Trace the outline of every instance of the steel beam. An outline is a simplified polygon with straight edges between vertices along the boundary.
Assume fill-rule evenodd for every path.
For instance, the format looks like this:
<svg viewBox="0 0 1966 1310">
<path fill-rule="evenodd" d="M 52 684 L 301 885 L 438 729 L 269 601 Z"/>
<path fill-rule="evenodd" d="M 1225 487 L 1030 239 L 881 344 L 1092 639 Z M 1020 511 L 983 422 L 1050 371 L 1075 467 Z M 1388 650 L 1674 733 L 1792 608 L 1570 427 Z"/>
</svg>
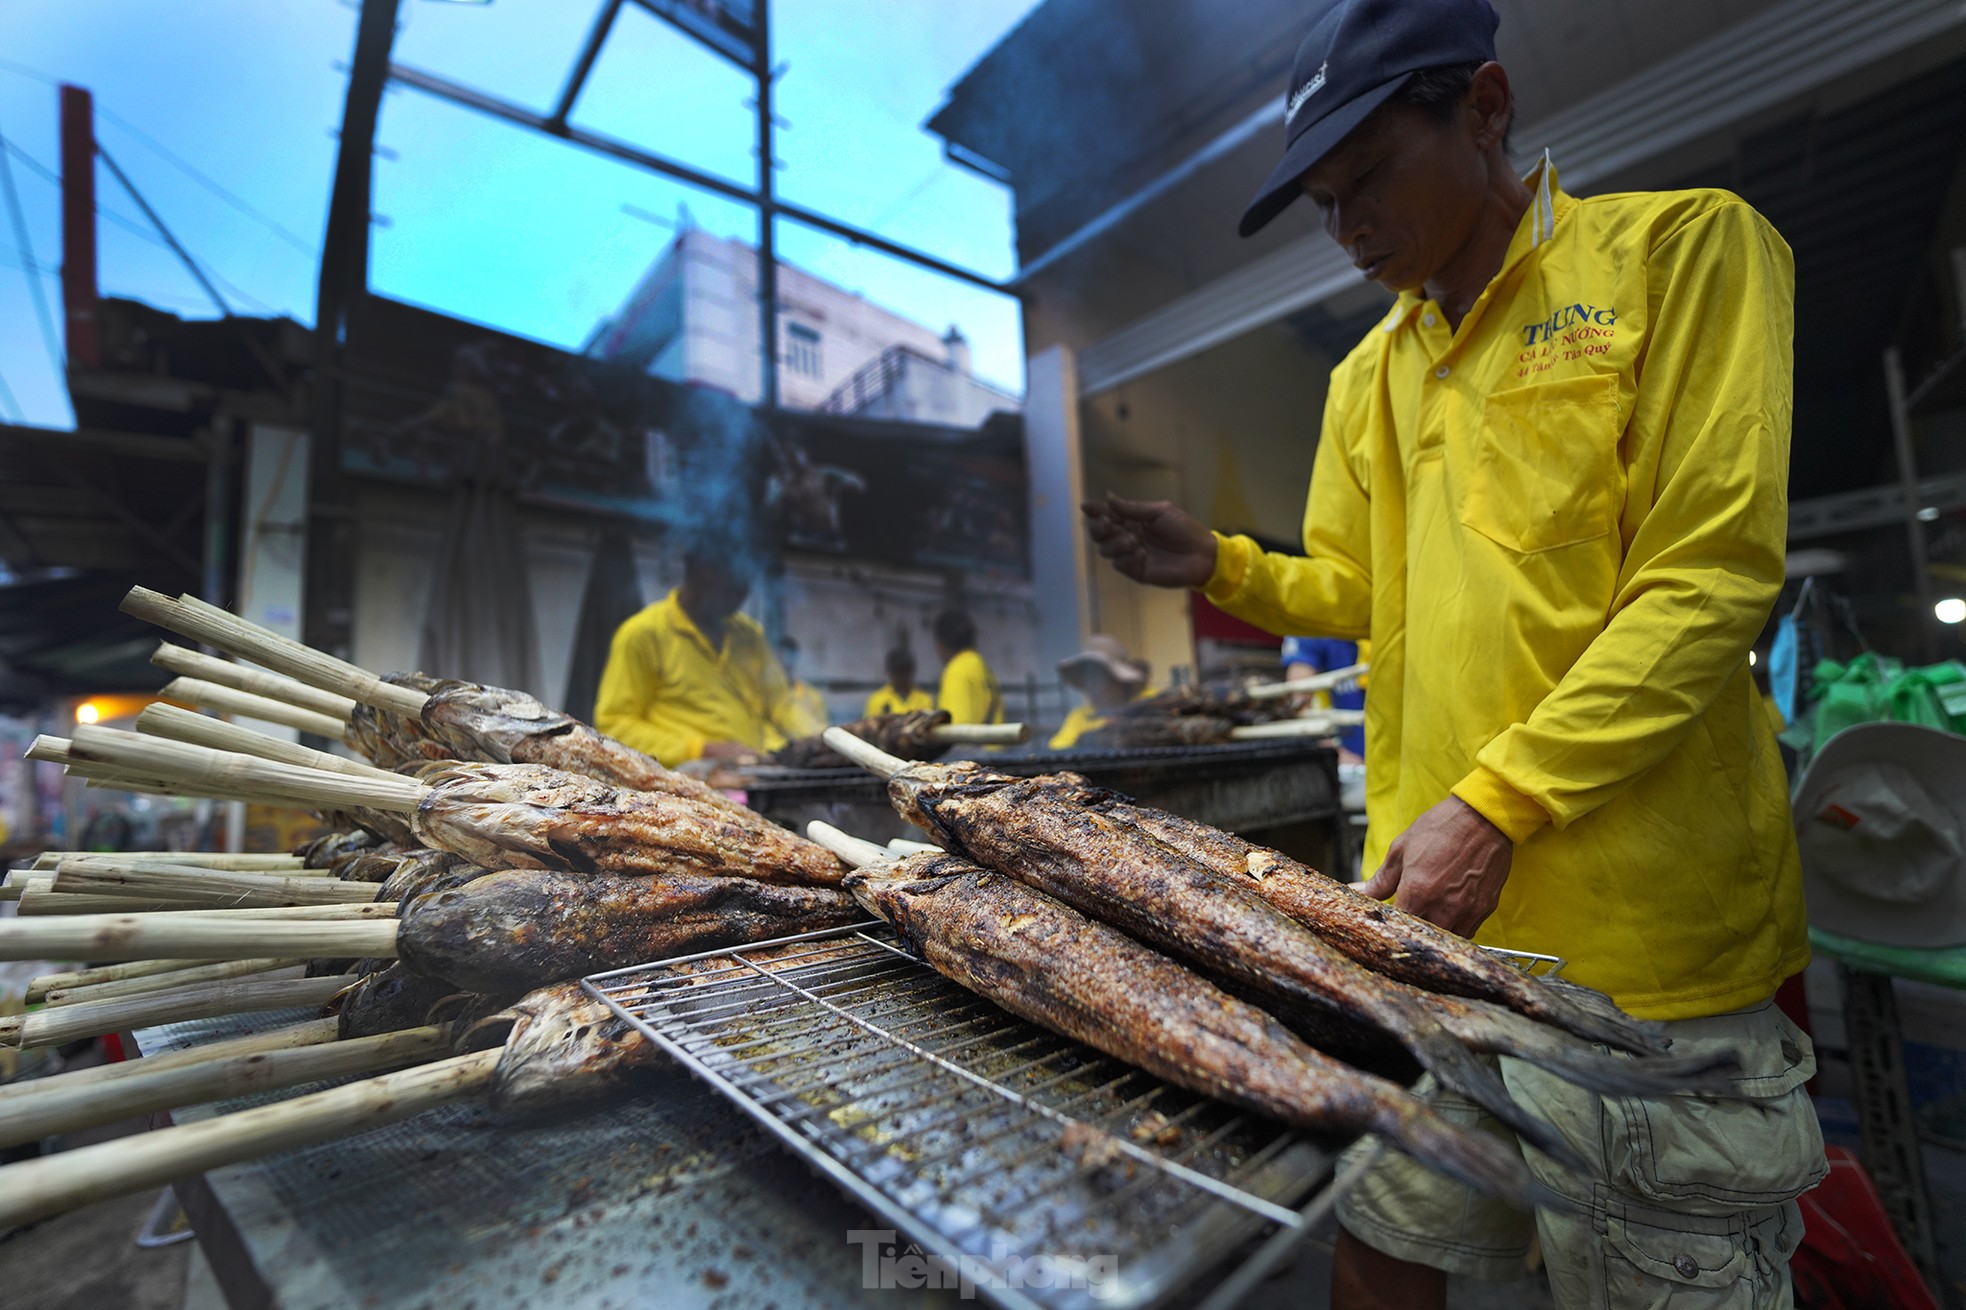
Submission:
<svg viewBox="0 0 1966 1310">
<path fill-rule="evenodd" d="M 613 24 L 622 6 L 623 0 L 605 0 L 559 99 L 549 121 L 564 128 Z"/>
<path fill-rule="evenodd" d="M 774 214 L 987 290 L 1014 297 L 1023 293 L 1006 283 L 799 206 L 761 196 L 758 191 L 606 135 L 563 124 L 524 107 L 403 64 L 393 62 L 388 70 L 391 81 L 515 124 L 551 135 L 608 157 L 672 177 L 702 189 L 748 204 L 768 207 Z"/>
</svg>

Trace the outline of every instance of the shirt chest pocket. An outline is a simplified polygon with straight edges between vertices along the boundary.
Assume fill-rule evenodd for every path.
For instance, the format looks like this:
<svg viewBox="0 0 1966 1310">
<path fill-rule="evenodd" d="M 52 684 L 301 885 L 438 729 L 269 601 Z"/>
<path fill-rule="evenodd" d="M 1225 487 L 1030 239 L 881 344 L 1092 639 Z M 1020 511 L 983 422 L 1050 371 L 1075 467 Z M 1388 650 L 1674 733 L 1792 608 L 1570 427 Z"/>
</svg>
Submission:
<svg viewBox="0 0 1966 1310">
<path fill-rule="evenodd" d="M 1624 472 L 1618 456 L 1620 433 L 1616 375 L 1596 374 L 1497 391 L 1486 398 L 1479 429 L 1448 445 L 1460 484 L 1458 512 L 1463 524 L 1511 551 L 1527 554 L 1590 541 L 1614 532 L 1623 498 Z"/>
</svg>

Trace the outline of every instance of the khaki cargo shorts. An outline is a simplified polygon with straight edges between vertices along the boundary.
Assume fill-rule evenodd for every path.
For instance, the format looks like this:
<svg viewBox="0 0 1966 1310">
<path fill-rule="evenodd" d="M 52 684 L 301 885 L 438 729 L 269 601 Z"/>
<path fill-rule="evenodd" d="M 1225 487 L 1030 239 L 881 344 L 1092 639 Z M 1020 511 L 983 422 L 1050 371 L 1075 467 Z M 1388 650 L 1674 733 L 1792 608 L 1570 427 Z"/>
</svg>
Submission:
<svg viewBox="0 0 1966 1310">
<path fill-rule="evenodd" d="M 1499 1059 L 1501 1075 L 1514 1097 L 1557 1129 L 1596 1169 L 1589 1179 L 1561 1169 L 1532 1148 L 1522 1152 L 1536 1178 L 1579 1204 L 1575 1216 L 1540 1210 L 1533 1216 L 1478 1194 L 1388 1150 L 1337 1206 L 1341 1225 L 1364 1244 L 1397 1258 L 1477 1278 L 1521 1278 L 1532 1234 L 1537 1234 L 1558 1310 L 1617 1310 L 1668 1306 L 1675 1310 L 1786 1310 L 1792 1303 L 1788 1261 L 1804 1231 L 1795 1198 L 1823 1178 L 1827 1169 L 1818 1121 L 1803 1085 L 1815 1070 L 1813 1047 L 1771 1002 L 1751 1009 L 1664 1025 L 1678 1055 L 1732 1045 L 1743 1055 L 1736 1099 L 1678 1096 L 1655 1099 L 1601 1097 L 1512 1058 Z M 1484 1110 L 1447 1093 L 1436 1100 L 1443 1114 L 1456 1123 L 1515 1142 L 1514 1135 Z"/>
</svg>

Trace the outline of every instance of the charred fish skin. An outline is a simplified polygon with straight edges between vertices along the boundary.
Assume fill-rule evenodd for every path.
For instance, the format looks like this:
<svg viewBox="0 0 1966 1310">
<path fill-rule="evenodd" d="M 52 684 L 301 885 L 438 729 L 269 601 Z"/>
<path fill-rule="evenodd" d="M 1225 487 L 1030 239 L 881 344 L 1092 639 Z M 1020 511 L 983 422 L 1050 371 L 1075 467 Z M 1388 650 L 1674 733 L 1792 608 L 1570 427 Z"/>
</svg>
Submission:
<svg viewBox="0 0 1966 1310">
<path fill-rule="evenodd" d="M 380 972 L 367 975 L 338 998 L 339 1036 L 344 1039 L 375 1036 L 419 1025 L 434 1005 L 460 990 L 444 980 L 415 973 L 399 961 Z"/>
<path fill-rule="evenodd" d="M 927 854 L 849 874 L 848 886 L 866 907 L 893 925 L 904 942 L 938 972 L 1015 1014 L 1148 1071 L 1165 1081 L 1315 1132 L 1379 1132 L 1418 1161 L 1521 1207 L 1563 1203 L 1531 1180 L 1521 1159 L 1493 1139 L 1460 1131 L 1401 1088 L 1323 1057 L 1261 1010 L 1229 995 L 1187 968 L 1041 892 L 955 856 Z"/>
<path fill-rule="evenodd" d="M 420 897 L 405 905 L 398 932 L 398 950 L 407 967 L 469 991 L 509 993 L 646 961 L 852 924 L 864 918 L 853 898 L 839 889 L 790 886 L 740 878 L 671 874 L 632 877 L 507 870 L 478 877 L 465 886 Z"/>
<path fill-rule="evenodd" d="M 1495 1071 L 1436 1023 L 1412 997 L 1356 964 L 1248 888 L 1231 882 L 1155 839 L 1082 805 L 1079 781 L 1040 777 L 998 787 L 962 786 L 915 802 L 934 820 L 950 848 L 1114 926 L 1200 969 L 1293 1004 L 1364 1020 L 1395 1036 L 1445 1085 L 1477 1102 L 1553 1158 L 1577 1169 L 1586 1164 L 1554 1129 L 1516 1103 Z"/>
<path fill-rule="evenodd" d="M 632 791 L 539 765 L 454 764 L 423 769 L 423 780 L 432 785 L 411 822 L 422 844 L 447 850 L 486 867 L 523 867 L 636 875 L 671 871 L 740 876 L 807 885 L 838 885 L 845 870 L 835 855 L 746 809 L 703 805 L 677 795 Z"/>
<path fill-rule="evenodd" d="M 892 714 L 869 716 L 843 726 L 845 731 L 889 754 L 907 760 L 932 760 L 947 748 L 933 740 L 933 729 L 950 721 L 949 712 L 942 710 L 918 710 Z M 772 763 L 786 768 L 805 769 L 850 767 L 850 763 L 831 749 L 819 735 L 793 741 L 772 755 Z"/>
<path fill-rule="evenodd" d="M 575 1103 L 630 1094 L 647 1086 L 673 1066 L 659 1048 L 575 982 L 535 990 L 504 1011 L 481 1021 L 479 1027 L 505 1024 L 506 1033 L 488 1101 L 494 1114 L 520 1116 L 555 1110 Z"/>
<path fill-rule="evenodd" d="M 1584 1038 L 1644 1056 L 1664 1052 L 1656 1026 L 1620 1012 L 1608 997 L 1573 986 L 1560 988 L 1522 973 L 1471 943 L 1424 920 L 1377 901 L 1281 855 L 1214 828 L 1124 801 L 1109 801 L 1102 810 L 1231 877 L 1241 872 L 1260 895 L 1362 965 L 1430 992 L 1489 1001 Z"/>
</svg>

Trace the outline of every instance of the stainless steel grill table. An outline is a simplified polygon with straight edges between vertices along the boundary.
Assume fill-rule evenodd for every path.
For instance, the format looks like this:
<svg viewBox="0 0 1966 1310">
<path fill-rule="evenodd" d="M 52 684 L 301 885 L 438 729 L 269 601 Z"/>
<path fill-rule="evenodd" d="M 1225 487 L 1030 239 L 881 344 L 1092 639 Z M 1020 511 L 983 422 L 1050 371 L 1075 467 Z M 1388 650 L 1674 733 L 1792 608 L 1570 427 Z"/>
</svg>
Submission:
<svg viewBox="0 0 1966 1310">
<path fill-rule="evenodd" d="M 1330 1178 L 1336 1146 L 1176 1087 L 1009 1014 L 935 973 L 899 946 L 885 924 L 869 924 L 596 975 L 587 988 L 922 1251 L 922 1264 L 936 1281 L 958 1284 L 1013 1310 L 1137 1307 L 1164 1303 L 1269 1225 L 1297 1235 L 1323 1218 L 1329 1192 L 1299 1211 L 1305 1197 Z"/>
</svg>

